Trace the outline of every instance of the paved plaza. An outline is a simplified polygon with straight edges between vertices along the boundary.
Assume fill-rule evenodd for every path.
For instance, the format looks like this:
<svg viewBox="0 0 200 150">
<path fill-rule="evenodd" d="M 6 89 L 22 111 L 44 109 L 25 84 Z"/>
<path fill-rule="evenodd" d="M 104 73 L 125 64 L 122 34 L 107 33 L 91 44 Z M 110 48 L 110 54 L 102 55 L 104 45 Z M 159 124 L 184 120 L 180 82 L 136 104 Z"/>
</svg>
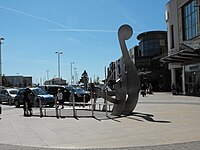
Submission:
<svg viewBox="0 0 200 150">
<path fill-rule="evenodd" d="M 49 149 L 53 150 L 66 149 L 95 149 L 99 150 L 104 149 L 112 149 L 145 150 L 149 149 L 156 150 L 166 149 L 169 150 L 173 149 L 184 150 L 196 150 L 200 149 L 200 122 L 199 118 L 200 112 L 200 97 L 176 96 L 170 94 L 172 93 L 155 93 L 152 95 L 148 95 L 145 97 L 140 97 L 138 104 L 133 114 L 129 116 L 115 117 L 107 113 L 108 117 L 107 117 L 105 112 L 95 111 L 94 113 L 94 117 L 91 116 L 91 111 L 87 110 L 77 110 L 78 117 L 74 119 L 72 110 L 65 108 L 61 113 L 62 117 L 58 119 L 54 117 L 55 111 L 47 108 L 46 117 L 39 118 L 39 110 L 35 108 L 34 111 L 34 116 L 30 117 L 24 117 L 22 108 L 15 108 L 14 106 L 2 105 L 3 112 L 1 116 L 0 125 L 0 150 L 45 150 Z M 96 102 L 102 103 L 102 99 L 100 99 Z"/>
</svg>

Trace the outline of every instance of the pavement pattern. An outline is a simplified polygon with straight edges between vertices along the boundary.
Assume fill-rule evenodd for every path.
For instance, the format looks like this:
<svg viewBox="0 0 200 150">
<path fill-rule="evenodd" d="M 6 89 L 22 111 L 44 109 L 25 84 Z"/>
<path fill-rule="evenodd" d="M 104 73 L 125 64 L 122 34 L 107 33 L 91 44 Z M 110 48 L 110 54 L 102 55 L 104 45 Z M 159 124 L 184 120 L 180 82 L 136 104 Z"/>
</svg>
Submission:
<svg viewBox="0 0 200 150">
<path fill-rule="evenodd" d="M 58 119 L 55 116 L 55 109 L 47 109 L 46 117 L 39 118 L 39 110 L 34 107 L 34 116 L 30 117 L 23 117 L 23 113 L 22 108 L 15 108 L 14 106 L 2 105 L 3 111 L 0 122 L 0 150 L 46 150 L 79 149 L 84 150 L 88 149 L 101 150 L 126 150 L 124 149 L 131 150 L 171 150 L 175 149 L 182 150 L 200 150 L 200 122 L 199 118 L 200 110 L 200 101 L 199 97 L 178 96 L 171 95 L 171 93 L 154 93 L 154 94 L 139 98 L 139 102 L 132 115 L 119 117 L 112 116 L 109 112 L 107 113 L 99 111 L 94 111 L 94 117 L 91 116 L 91 111 L 85 109 L 87 106 L 83 109 L 77 111 L 77 117 L 73 118 L 73 110 L 67 109 L 67 105 L 61 113 L 62 117 Z M 103 103 L 103 99 L 99 99 L 98 103 Z"/>
</svg>

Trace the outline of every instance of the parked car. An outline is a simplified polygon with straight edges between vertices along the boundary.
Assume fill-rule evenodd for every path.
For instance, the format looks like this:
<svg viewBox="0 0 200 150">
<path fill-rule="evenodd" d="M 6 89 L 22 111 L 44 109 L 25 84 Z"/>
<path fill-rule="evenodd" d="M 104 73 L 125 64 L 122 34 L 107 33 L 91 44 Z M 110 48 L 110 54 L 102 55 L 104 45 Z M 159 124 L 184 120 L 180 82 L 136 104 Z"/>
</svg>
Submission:
<svg viewBox="0 0 200 150">
<path fill-rule="evenodd" d="M 69 102 L 70 93 L 68 89 L 65 88 L 65 86 L 55 85 L 46 85 L 42 88 L 46 90 L 48 94 L 54 95 L 54 98 L 57 94 L 59 88 L 63 94 L 63 99 L 65 102 Z"/>
<path fill-rule="evenodd" d="M 39 101 L 41 98 L 42 105 L 50 105 L 48 106 L 53 107 L 55 103 L 55 101 L 54 96 L 49 94 L 45 91 L 43 89 L 36 87 L 38 88 L 30 88 L 31 92 L 30 97 L 32 105 L 38 107 L 39 105 Z M 21 88 L 23 89 L 20 89 L 14 99 L 14 104 L 16 107 L 20 107 L 20 105 L 23 105 L 23 100 L 25 89 L 26 88 Z"/>
<path fill-rule="evenodd" d="M 69 92 L 74 94 L 75 100 L 75 102 L 84 102 L 84 99 L 87 104 L 90 100 L 90 96 L 89 92 L 82 89 L 82 88 L 70 86 L 66 86 L 65 88 L 69 90 Z"/>
<path fill-rule="evenodd" d="M 3 89 L 0 93 L 0 103 L 5 102 L 9 104 L 10 105 L 12 105 L 14 102 L 14 98 L 16 95 L 18 91 L 18 89 L 12 88 L 8 89 Z"/>
</svg>

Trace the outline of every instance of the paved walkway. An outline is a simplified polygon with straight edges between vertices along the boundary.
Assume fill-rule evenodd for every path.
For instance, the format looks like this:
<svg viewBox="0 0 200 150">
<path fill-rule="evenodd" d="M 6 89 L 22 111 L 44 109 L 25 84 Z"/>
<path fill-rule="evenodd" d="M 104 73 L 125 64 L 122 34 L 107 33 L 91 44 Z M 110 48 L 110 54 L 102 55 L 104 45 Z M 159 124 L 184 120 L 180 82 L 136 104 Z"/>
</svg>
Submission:
<svg viewBox="0 0 200 150">
<path fill-rule="evenodd" d="M 22 117 L 22 108 L 15 108 L 12 106 L 2 105 L 3 111 L 0 122 L 0 150 L 45 150 L 50 149 L 54 150 L 63 149 L 95 149 L 99 150 L 104 149 L 117 149 L 144 150 L 151 149 L 159 150 L 163 149 L 196 150 L 200 148 L 200 122 L 199 118 L 200 110 L 200 97 L 173 96 L 169 93 L 156 93 L 153 95 L 148 95 L 145 97 L 140 97 L 138 105 L 134 111 L 133 115 L 124 117 L 116 118 L 112 116 L 108 113 L 109 117 L 106 117 L 105 112 L 95 111 L 95 118 L 90 117 L 92 112 L 85 110 L 78 111 L 78 115 L 81 116 L 76 119 L 72 117 L 72 111 L 65 109 L 62 113 L 62 115 L 67 117 L 57 119 L 56 117 L 45 117 L 41 118 L 37 116 L 29 117 Z M 48 110 L 47 115 L 52 116 L 56 112 L 53 110 Z M 34 114 L 39 114 L 39 109 L 34 109 Z M 99 103 L 103 100 L 99 99 Z"/>
</svg>

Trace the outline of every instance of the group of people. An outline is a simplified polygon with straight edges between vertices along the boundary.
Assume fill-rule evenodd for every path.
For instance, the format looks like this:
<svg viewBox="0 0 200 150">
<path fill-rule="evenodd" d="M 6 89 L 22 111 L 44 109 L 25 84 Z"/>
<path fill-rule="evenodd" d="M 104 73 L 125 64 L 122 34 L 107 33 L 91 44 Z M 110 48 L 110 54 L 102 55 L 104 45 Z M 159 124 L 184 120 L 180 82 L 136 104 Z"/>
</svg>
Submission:
<svg viewBox="0 0 200 150">
<path fill-rule="evenodd" d="M 33 115 L 32 110 L 32 104 L 31 100 L 30 95 L 32 91 L 28 88 L 26 88 L 23 94 L 24 98 L 23 96 L 23 106 L 24 116 L 31 116 Z M 60 105 L 61 105 L 61 109 L 65 108 L 64 107 L 63 94 L 60 89 L 58 89 L 57 94 L 55 98 L 56 102 L 58 101 L 58 108 L 59 106 Z"/>
<path fill-rule="evenodd" d="M 149 86 L 147 86 L 144 82 L 141 86 L 141 94 L 143 97 L 148 93 L 149 94 L 153 94 L 153 88 L 150 82 Z"/>
</svg>

